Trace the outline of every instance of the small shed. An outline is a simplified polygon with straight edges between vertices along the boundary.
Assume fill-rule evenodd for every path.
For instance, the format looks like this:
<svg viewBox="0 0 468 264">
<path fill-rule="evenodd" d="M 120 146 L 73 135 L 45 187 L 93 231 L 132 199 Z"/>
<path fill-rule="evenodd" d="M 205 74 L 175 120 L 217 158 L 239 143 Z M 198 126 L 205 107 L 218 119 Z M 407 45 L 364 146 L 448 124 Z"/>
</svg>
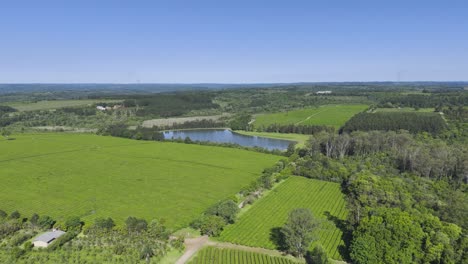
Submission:
<svg viewBox="0 0 468 264">
<path fill-rule="evenodd" d="M 55 240 L 66 233 L 66 232 L 58 230 L 52 230 L 54 231 L 46 232 L 36 237 L 33 241 L 34 248 L 35 247 L 47 247 Z"/>
</svg>

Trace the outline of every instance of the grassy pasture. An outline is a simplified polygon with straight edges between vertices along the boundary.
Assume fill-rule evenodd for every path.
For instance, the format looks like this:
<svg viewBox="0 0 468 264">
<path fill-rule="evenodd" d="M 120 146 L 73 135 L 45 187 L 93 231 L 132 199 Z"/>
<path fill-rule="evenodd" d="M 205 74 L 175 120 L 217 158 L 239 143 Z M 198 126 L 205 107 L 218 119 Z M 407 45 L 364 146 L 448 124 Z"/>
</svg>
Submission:
<svg viewBox="0 0 468 264">
<path fill-rule="evenodd" d="M 190 264 L 296 264 L 301 262 L 289 258 L 276 256 L 271 256 L 266 254 L 246 251 L 235 249 L 225 248 L 207 247 L 200 250 L 197 254 L 193 259 L 188 262 Z"/>
<path fill-rule="evenodd" d="M 313 212 L 316 217 L 322 219 L 321 228 L 318 234 L 318 241 L 325 249 L 331 258 L 339 260 L 343 258 L 339 251 L 339 247 L 344 245 L 342 238 L 343 233 L 335 223 L 345 219 L 347 214 L 344 197 L 340 190 L 339 184 L 300 177 L 292 176 L 279 186 L 255 203 L 245 213 L 241 215 L 236 223 L 227 227 L 221 235 L 220 240 L 250 246 L 274 249 L 278 246 L 271 239 L 272 231 L 283 226 L 287 219 L 288 213 L 295 208 L 308 208 Z"/>
<path fill-rule="evenodd" d="M 258 177 L 263 169 L 274 164 L 281 157 L 272 155 L 237 149 L 164 142 L 150 142 L 83 134 L 36 134 L 14 135 L 16 141 L 0 140 L 0 184 L 2 188 L 0 195 L 0 208 L 8 212 L 19 210 L 24 216 L 29 216 L 33 213 L 46 214 L 60 220 L 72 215 L 81 216 L 85 221 L 100 216 L 109 216 L 120 223 L 128 216 L 144 217 L 149 220 L 156 218 L 165 218 L 169 227 L 178 228 L 186 225 L 208 207 L 219 200 L 235 194 L 242 188 Z"/>
<path fill-rule="evenodd" d="M 268 126 L 274 124 L 281 124 L 285 125 L 289 124 L 306 125 L 321 125 L 332 126 L 336 128 L 340 127 L 350 118 L 354 115 L 365 110 L 369 106 L 365 105 L 325 105 L 314 108 L 308 108 L 277 113 L 263 114 L 257 115 L 255 118 L 254 127 Z"/>
<path fill-rule="evenodd" d="M 83 106 L 106 102 L 108 103 L 113 102 L 119 102 L 119 100 L 109 100 L 103 99 L 101 100 L 53 100 L 49 101 L 27 102 L 16 102 L 6 103 L 6 105 L 10 106 L 20 111 L 30 111 L 41 110 L 54 109 L 68 107 L 72 107 Z"/>
</svg>

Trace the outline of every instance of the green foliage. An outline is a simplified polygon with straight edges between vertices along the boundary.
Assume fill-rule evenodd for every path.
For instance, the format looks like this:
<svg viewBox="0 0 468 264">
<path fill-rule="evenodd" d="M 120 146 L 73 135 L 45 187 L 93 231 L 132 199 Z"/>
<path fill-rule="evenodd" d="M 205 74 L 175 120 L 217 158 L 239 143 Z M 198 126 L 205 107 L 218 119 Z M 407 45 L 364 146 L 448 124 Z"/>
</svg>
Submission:
<svg viewBox="0 0 468 264">
<path fill-rule="evenodd" d="M 138 233 L 147 230 L 147 225 L 148 227 L 147 221 L 143 219 L 139 219 L 135 217 L 128 217 L 126 221 L 125 220 L 126 227 L 128 232 L 133 233 Z"/>
<path fill-rule="evenodd" d="M 393 131 L 406 130 L 415 133 L 426 132 L 435 135 L 442 133 L 447 127 L 446 123 L 439 113 L 412 113 L 408 112 L 404 113 L 382 112 L 378 112 L 376 113 L 360 113 L 351 118 L 343 127 L 342 131 L 346 132 L 359 131 L 370 131 L 374 130 Z"/>
<path fill-rule="evenodd" d="M 215 215 L 206 215 L 201 218 L 200 221 L 199 225 L 200 231 L 202 235 L 215 236 L 213 237 L 219 236 L 223 229 L 226 224 L 225 220 L 223 217 Z"/>
<path fill-rule="evenodd" d="M 37 225 L 39 220 L 39 215 L 35 213 L 29 218 L 30 223 L 33 225 Z"/>
<path fill-rule="evenodd" d="M 197 91 L 199 92 L 193 92 L 166 94 L 136 96 L 131 99 L 126 99 L 123 103 L 125 107 L 137 107 L 137 116 L 156 116 L 163 117 L 180 116 L 187 113 L 192 110 L 209 109 L 220 107 L 218 105 L 212 102 L 213 98 L 213 94 Z"/>
<path fill-rule="evenodd" d="M 65 227 L 67 231 L 80 231 L 83 224 L 80 218 L 76 216 L 71 216 L 70 218 L 69 216 L 65 222 Z"/>
<path fill-rule="evenodd" d="M 282 157 L 238 149 L 157 142 L 143 142 L 119 138 L 82 134 L 29 134 L 19 135 L 16 141 L 0 141 L 0 160 L 4 161 L 0 167 L 0 174 L 3 178 L 3 188 L 0 194 L 0 201 L 10 201 L 2 205 L 2 209 L 12 211 L 16 208 L 26 215 L 30 215 L 35 212 L 41 215 L 39 224 L 46 229 L 53 225 L 53 221 L 44 221 L 45 213 L 64 223 L 68 216 L 81 215 L 84 222 L 91 224 L 95 218 L 110 217 L 118 224 L 122 224 L 128 216 L 133 215 L 144 219 L 165 218 L 169 228 L 179 228 L 187 225 L 213 204 L 234 194 L 260 176 L 262 170 L 278 161 Z M 28 166 L 23 165 L 27 159 Z"/>
<path fill-rule="evenodd" d="M 21 214 L 17 211 L 16 210 L 12 212 L 9 216 L 10 219 L 19 219 L 21 216 Z"/>
<path fill-rule="evenodd" d="M 354 232 L 355 239 L 358 239 L 362 233 L 372 234 L 373 240 L 370 240 L 366 243 L 375 243 L 375 247 L 380 250 L 366 253 L 370 259 L 376 259 L 388 263 L 412 263 L 421 261 L 421 251 L 424 234 L 423 230 L 413 218 L 408 213 L 395 209 L 381 209 L 369 217 L 362 220 L 356 232 Z M 368 263 L 354 257 L 355 256 L 363 255 L 363 253 L 355 252 L 359 250 L 362 245 L 356 248 L 351 247 L 351 255 L 356 263 Z M 367 249 L 369 246 L 365 246 Z"/>
<path fill-rule="evenodd" d="M 234 130 L 250 130 L 250 123 L 252 119 L 252 116 L 249 114 L 241 114 L 232 118 L 230 122 L 229 123 L 229 127 Z"/>
<path fill-rule="evenodd" d="M 25 250 L 18 247 L 14 247 L 11 251 L 11 256 L 16 260 L 23 256 L 26 252 Z"/>
<path fill-rule="evenodd" d="M 335 128 L 333 126 L 315 125 L 300 125 L 292 124 L 284 125 L 274 123 L 266 127 L 260 127 L 256 129 L 258 130 L 267 132 L 282 133 L 287 133 L 304 134 L 311 135 L 316 134 L 322 132 L 327 132 L 331 133 L 335 132 Z"/>
<path fill-rule="evenodd" d="M 41 216 L 40 216 L 37 223 L 38 223 L 39 226 L 44 229 L 48 229 L 52 227 L 56 222 L 56 221 L 49 216 L 45 215 Z"/>
<path fill-rule="evenodd" d="M 276 249 L 281 246 L 281 236 L 280 232 L 281 228 L 286 222 L 290 211 L 299 207 L 308 208 L 322 223 L 317 235 L 318 239 L 318 243 L 322 244 L 331 258 L 336 259 L 342 259 L 340 248 L 344 246 L 343 234 L 340 228 L 346 218 L 347 212 L 345 205 L 344 195 L 341 193 L 339 184 L 299 177 L 290 177 L 281 183 L 262 198 L 254 203 L 248 210 L 239 217 L 235 224 L 226 226 L 220 237 L 220 240 L 249 246 Z"/>
<path fill-rule="evenodd" d="M 286 250 L 293 255 L 301 257 L 305 255 L 310 244 L 316 239 L 314 235 L 319 227 L 319 222 L 315 219 L 313 215 L 309 209 L 302 208 L 298 208 L 293 210 L 289 213 L 288 218 L 285 224 L 281 229 L 282 239 Z"/>
<path fill-rule="evenodd" d="M 99 218 L 95 219 L 94 223 L 94 227 L 99 228 L 97 229 L 111 230 L 115 225 L 115 224 L 112 218 L 108 217 L 109 218 Z"/>
<path fill-rule="evenodd" d="M 300 261 L 292 258 L 288 258 L 279 256 L 273 256 L 265 254 L 240 250 L 236 249 L 223 248 L 209 247 L 205 247 L 197 253 L 197 255 L 187 263 L 192 264 L 255 264 L 259 263 L 268 264 L 296 264 L 301 263 Z"/>
<path fill-rule="evenodd" d="M 169 238 L 171 231 L 172 230 L 167 229 L 165 225 L 165 221 L 163 220 L 152 220 L 149 224 L 147 230 L 150 235 L 158 239 L 162 239 L 166 240 Z"/>
<path fill-rule="evenodd" d="M 453 92 L 451 93 L 443 93 L 423 94 L 419 94 L 397 95 L 384 96 L 379 99 L 379 106 L 385 106 L 389 103 L 394 107 L 402 107 L 425 108 L 431 108 L 442 106 L 451 106 L 468 105 L 468 94 L 461 92 Z"/>
<path fill-rule="evenodd" d="M 12 246 L 18 246 L 22 244 L 24 242 L 32 237 L 33 237 L 34 233 L 17 233 L 10 239 L 9 244 Z"/>
<path fill-rule="evenodd" d="M 5 211 L 1 210 L 0 211 L 0 219 L 5 219 L 8 215 Z"/>
<path fill-rule="evenodd" d="M 149 140 L 162 141 L 164 140 L 164 136 L 162 132 L 155 128 L 145 128 L 140 126 L 135 129 L 128 129 L 128 126 L 124 124 L 113 124 L 109 126 L 102 129 L 98 131 L 98 134 L 103 135 L 108 135 L 116 137 L 120 137 L 133 139 L 140 140 Z"/>
<path fill-rule="evenodd" d="M 24 248 L 27 252 L 28 251 L 32 250 L 34 246 L 32 242 L 30 241 L 26 241 L 24 244 Z"/>
<path fill-rule="evenodd" d="M 376 163 L 370 163 L 369 167 L 354 166 L 354 160 L 344 160 L 344 165 L 361 169 L 344 182 L 345 191 L 348 195 L 348 206 L 350 210 L 349 221 L 353 237 L 350 249 L 353 263 L 459 263 L 463 258 L 463 252 L 468 247 L 462 244 L 462 229 L 453 222 L 466 227 L 467 207 L 467 196 L 462 190 L 458 190 L 449 185 L 447 181 L 435 181 L 406 174 L 399 175 L 386 170 L 375 169 Z M 439 217 L 450 223 L 442 222 Z M 380 174 L 375 176 L 371 171 Z"/>
<path fill-rule="evenodd" d="M 68 242 L 75 238 L 78 234 L 78 233 L 74 231 L 71 231 L 64 234 L 55 240 L 47 247 L 47 251 L 52 251 L 56 250 L 61 247 Z"/>
<path fill-rule="evenodd" d="M 2 115 L 10 113 L 15 112 L 18 110 L 14 108 L 9 106 L 4 105 L 0 105 L 0 116 L 2 116 Z"/>
<path fill-rule="evenodd" d="M 225 221 L 227 223 L 231 224 L 235 222 L 237 213 L 239 212 L 239 208 L 237 204 L 232 200 L 226 200 L 218 203 L 207 209 L 205 213 L 208 215 L 214 215 L 222 217 Z"/>
<path fill-rule="evenodd" d="M 468 152 L 465 145 L 450 145 L 439 139 L 432 138 L 426 134 L 415 136 L 403 131 L 397 132 L 370 131 L 372 132 L 355 132 L 351 134 L 344 133 L 340 135 L 321 133 L 311 137 L 304 152 L 296 162 L 296 169 L 295 174 L 310 177 L 339 181 L 347 178 L 352 171 L 365 168 L 374 171 L 386 171 L 382 175 L 392 174 L 400 172 L 408 172 L 429 178 L 438 179 L 445 178 L 457 183 L 465 182 L 465 176 L 468 170 L 468 165 L 464 162 L 468 157 Z M 342 160 L 347 157 L 351 157 L 353 161 Z M 333 177 L 327 176 L 333 172 Z M 329 158 L 324 158 L 320 154 L 324 155 Z"/>
<path fill-rule="evenodd" d="M 306 262 L 312 264 L 330 264 L 331 262 L 326 251 L 325 251 L 321 245 L 316 245 L 313 250 L 309 252 L 308 253 L 306 257 Z"/>
<path fill-rule="evenodd" d="M 140 257 L 141 259 L 145 259 L 148 264 L 150 261 L 150 259 L 154 254 L 153 248 L 148 245 L 145 245 L 142 249 L 140 253 Z"/>
</svg>

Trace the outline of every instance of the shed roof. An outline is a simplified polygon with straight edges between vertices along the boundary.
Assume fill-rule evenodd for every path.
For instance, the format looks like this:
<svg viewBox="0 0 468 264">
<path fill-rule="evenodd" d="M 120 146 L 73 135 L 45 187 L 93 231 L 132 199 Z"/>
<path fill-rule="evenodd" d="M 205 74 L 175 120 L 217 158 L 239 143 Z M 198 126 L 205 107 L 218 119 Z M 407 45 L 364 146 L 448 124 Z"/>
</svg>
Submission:
<svg viewBox="0 0 468 264">
<path fill-rule="evenodd" d="M 66 232 L 58 230 L 56 231 L 46 232 L 36 237 L 33 241 L 40 241 L 48 243 L 55 239 L 56 239 L 66 233 Z"/>
</svg>

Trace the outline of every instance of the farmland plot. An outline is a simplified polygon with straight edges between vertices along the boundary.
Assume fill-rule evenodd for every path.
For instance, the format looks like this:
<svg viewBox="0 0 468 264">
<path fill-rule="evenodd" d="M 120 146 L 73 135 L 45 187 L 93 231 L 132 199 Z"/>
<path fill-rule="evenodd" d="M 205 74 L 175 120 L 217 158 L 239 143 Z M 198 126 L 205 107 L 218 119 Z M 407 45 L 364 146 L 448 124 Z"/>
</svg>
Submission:
<svg viewBox="0 0 468 264">
<path fill-rule="evenodd" d="M 289 212 L 296 208 L 308 208 L 313 212 L 314 216 L 322 220 L 320 231 L 317 233 L 318 241 L 333 259 L 342 259 L 340 254 L 339 247 L 344 245 L 342 238 L 343 233 L 337 226 L 337 222 L 345 220 L 347 214 L 344 197 L 340 190 L 340 184 L 293 176 L 289 178 L 283 183 L 263 198 L 253 204 L 253 206 L 240 217 L 236 223 L 227 227 L 220 236 L 221 240 L 243 245 L 273 249 L 277 248 L 277 245 L 272 241 L 271 237 L 274 231 L 283 226 L 286 221 Z"/>
<path fill-rule="evenodd" d="M 284 257 L 272 256 L 266 254 L 258 253 L 226 248 L 206 247 L 199 252 L 192 260 L 187 263 L 192 264 L 297 264 L 302 262 L 297 261 L 293 259 Z"/>
<path fill-rule="evenodd" d="M 265 114 L 259 115 L 255 117 L 254 125 L 256 128 L 261 127 L 265 127 L 273 124 L 290 125 L 288 124 L 305 125 L 320 125 L 331 126 L 338 128 L 342 126 L 349 119 L 356 114 L 365 110 L 369 106 L 365 105 L 324 105 L 316 108 L 308 108 L 277 113 Z"/>
<path fill-rule="evenodd" d="M 234 194 L 260 176 L 263 169 L 273 165 L 281 157 L 272 155 L 237 149 L 162 142 L 139 141 L 126 139 L 82 134 L 49 134 L 12 135 L 17 140 L 0 140 L 0 185 L 3 189 L 0 193 L 0 209 L 10 212 L 17 210 L 27 218 L 34 213 L 49 215 L 58 220 L 62 220 L 69 216 L 81 216 L 86 222 L 97 217 L 110 217 L 121 223 L 129 216 L 143 217 L 149 220 L 156 218 L 164 218 L 169 227 L 176 228 L 185 226 L 207 208 L 218 201 Z"/>
</svg>

